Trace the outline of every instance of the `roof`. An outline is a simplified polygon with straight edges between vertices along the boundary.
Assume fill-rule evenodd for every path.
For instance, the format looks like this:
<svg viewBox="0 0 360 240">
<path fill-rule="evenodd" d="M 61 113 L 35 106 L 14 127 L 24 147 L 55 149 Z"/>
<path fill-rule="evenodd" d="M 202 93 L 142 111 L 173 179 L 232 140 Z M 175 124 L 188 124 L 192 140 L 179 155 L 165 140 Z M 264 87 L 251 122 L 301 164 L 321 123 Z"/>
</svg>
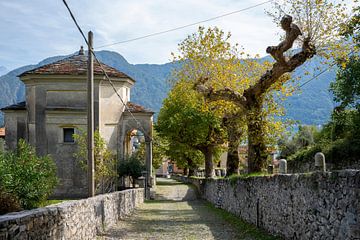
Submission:
<svg viewBox="0 0 360 240">
<path fill-rule="evenodd" d="M 24 101 L 22 102 L 21 102 L 5 107 L 1 109 L 0 110 L 26 110 L 26 102 Z"/>
<path fill-rule="evenodd" d="M 87 75 L 87 67 L 88 69 L 87 63 L 88 57 L 84 54 L 83 50 L 80 50 L 78 55 L 74 55 L 70 57 L 45 65 L 25 72 L 19 75 L 20 78 L 26 75 L 83 75 Z M 133 79 L 124 73 L 119 71 L 116 69 L 105 64 L 101 63 L 101 66 L 94 60 L 94 75 L 104 75 L 101 67 L 102 66 L 106 72 L 109 77 L 122 78 L 128 78 L 134 81 Z"/>
<path fill-rule="evenodd" d="M 128 110 L 132 113 L 155 113 L 149 109 L 147 109 L 144 107 L 140 105 L 136 104 L 132 102 L 127 102 L 127 104 L 126 105 Z"/>
<path fill-rule="evenodd" d="M 5 136 L 5 128 L 0 128 L 0 138 L 6 137 Z"/>
</svg>

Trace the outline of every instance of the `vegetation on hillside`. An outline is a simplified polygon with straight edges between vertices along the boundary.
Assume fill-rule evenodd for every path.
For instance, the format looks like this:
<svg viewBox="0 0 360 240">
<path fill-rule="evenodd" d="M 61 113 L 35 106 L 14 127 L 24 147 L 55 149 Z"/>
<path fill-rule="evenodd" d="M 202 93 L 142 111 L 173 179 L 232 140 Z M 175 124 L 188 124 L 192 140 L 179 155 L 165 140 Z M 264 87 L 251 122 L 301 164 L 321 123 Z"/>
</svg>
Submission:
<svg viewBox="0 0 360 240">
<path fill-rule="evenodd" d="M 344 36 L 353 40 L 355 44 L 354 51 L 350 58 L 338 58 L 338 69 L 336 81 L 331 84 L 330 90 L 334 97 L 334 101 L 338 103 L 338 106 L 334 108 L 329 122 L 319 131 L 313 128 L 303 127 L 292 140 L 285 140 L 280 144 L 282 152 L 282 157 L 286 157 L 290 160 L 301 161 L 312 161 L 314 154 L 320 151 L 324 153 L 328 161 L 337 166 L 343 164 L 351 164 L 352 161 L 358 161 L 360 153 L 360 101 L 360 61 L 359 57 L 356 53 L 360 44 L 359 34 L 360 20 L 360 7 L 354 9 L 354 15 L 347 25 L 342 26 Z"/>
</svg>

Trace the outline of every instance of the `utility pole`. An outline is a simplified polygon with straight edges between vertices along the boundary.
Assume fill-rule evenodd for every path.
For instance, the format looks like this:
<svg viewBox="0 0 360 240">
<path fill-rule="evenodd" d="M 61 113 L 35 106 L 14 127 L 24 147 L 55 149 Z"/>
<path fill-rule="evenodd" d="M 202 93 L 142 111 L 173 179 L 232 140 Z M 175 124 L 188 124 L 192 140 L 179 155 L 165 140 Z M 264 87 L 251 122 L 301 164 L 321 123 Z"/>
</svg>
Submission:
<svg viewBox="0 0 360 240">
<path fill-rule="evenodd" d="M 93 56 L 93 34 L 90 30 L 88 33 L 88 69 L 87 76 L 88 74 L 87 85 L 87 132 L 88 140 L 87 138 L 88 152 L 88 196 L 92 198 L 95 194 L 95 180 L 94 173 L 95 175 L 94 152 L 94 135 L 93 137 L 94 131 L 94 79 Z"/>
</svg>

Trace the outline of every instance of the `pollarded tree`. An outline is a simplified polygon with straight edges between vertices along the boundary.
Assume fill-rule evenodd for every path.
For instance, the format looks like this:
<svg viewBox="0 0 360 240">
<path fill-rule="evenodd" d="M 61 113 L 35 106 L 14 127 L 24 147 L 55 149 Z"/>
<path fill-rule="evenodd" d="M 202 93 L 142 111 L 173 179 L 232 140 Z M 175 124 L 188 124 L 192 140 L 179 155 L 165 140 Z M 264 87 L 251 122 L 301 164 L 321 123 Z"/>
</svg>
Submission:
<svg viewBox="0 0 360 240">
<path fill-rule="evenodd" d="M 187 146 L 187 147 L 201 151 L 204 155 L 205 159 L 205 177 L 213 177 L 213 155 L 225 140 L 225 132 L 221 125 L 221 119 L 218 115 L 216 107 L 206 104 L 202 95 L 198 93 L 193 89 L 193 85 L 181 80 L 179 80 L 174 86 L 163 103 L 163 106 L 160 111 L 157 124 L 155 127 L 160 137 L 167 139 L 171 143 L 180 143 Z"/>
<path fill-rule="evenodd" d="M 235 89 L 240 95 L 260 77 L 262 72 L 270 66 L 269 61 L 261 61 L 255 58 L 251 59 L 249 55 L 247 55 L 236 45 L 231 45 L 229 40 L 231 36 L 231 33 L 226 34 L 216 27 L 207 29 L 200 27 L 197 32 L 189 36 L 179 44 L 179 56 L 174 56 L 174 60 L 182 61 L 182 67 L 176 70 L 173 76 L 175 80 L 179 79 L 197 86 L 203 83 L 210 83 L 209 90 L 214 91 L 224 89 Z M 238 149 L 240 142 L 245 140 L 246 134 L 246 117 L 242 109 L 240 109 L 233 103 L 219 99 L 213 99 L 207 94 L 202 94 L 206 99 L 208 105 L 215 107 L 219 110 L 219 115 L 223 119 L 222 124 L 227 131 L 228 154 L 227 165 L 227 175 L 238 173 L 239 165 Z M 264 111 L 265 117 L 274 113 L 273 101 L 270 101 L 269 108 L 272 111 Z M 267 98 L 271 99 L 272 95 L 268 95 Z M 271 122 L 265 121 L 266 125 Z"/>
<path fill-rule="evenodd" d="M 284 85 L 290 79 L 287 75 L 303 64 L 317 53 L 328 58 L 334 53 L 343 53 L 345 45 L 340 44 L 339 28 L 339 24 L 344 22 L 346 18 L 345 9 L 343 5 L 336 5 L 324 0 L 312 0 L 300 1 L 286 0 L 279 4 L 275 4 L 274 20 L 278 21 L 281 15 L 280 26 L 285 32 L 281 42 L 276 46 L 270 46 L 265 50 L 276 60 L 256 81 L 243 91 L 239 91 L 231 86 L 221 89 L 214 88 L 215 83 L 211 83 L 212 79 L 201 77 L 198 80 L 198 84 L 197 89 L 204 94 L 210 99 L 217 100 L 225 100 L 234 103 L 246 116 L 248 132 L 248 146 L 249 172 L 258 172 L 264 169 L 267 157 L 265 135 L 265 117 L 263 109 L 266 97 L 271 90 Z M 300 42 L 300 49 L 291 53 L 287 53 L 293 46 L 295 41 Z M 296 24 L 293 20 L 293 17 L 287 14 L 291 14 L 295 16 Z"/>
</svg>

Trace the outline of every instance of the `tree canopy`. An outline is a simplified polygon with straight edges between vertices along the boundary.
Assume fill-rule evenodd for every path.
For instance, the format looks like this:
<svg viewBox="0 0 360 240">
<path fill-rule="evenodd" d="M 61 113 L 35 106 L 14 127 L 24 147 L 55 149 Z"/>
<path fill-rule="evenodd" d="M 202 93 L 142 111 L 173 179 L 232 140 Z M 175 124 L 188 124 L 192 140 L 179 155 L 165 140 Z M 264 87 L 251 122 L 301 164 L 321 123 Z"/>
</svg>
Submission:
<svg viewBox="0 0 360 240">
<path fill-rule="evenodd" d="M 205 158 L 206 176 L 209 177 L 213 176 L 213 167 L 212 158 L 214 153 L 224 142 L 225 136 L 225 132 L 221 125 L 221 119 L 218 114 L 220 110 L 214 106 L 207 104 L 202 95 L 198 93 L 194 90 L 192 85 L 181 79 L 173 85 L 174 86 L 165 100 L 159 114 L 157 125 L 155 127 L 160 137 L 167 139 L 171 143 L 184 145 L 194 150 L 199 150 L 204 154 Z"/>
</svg>

